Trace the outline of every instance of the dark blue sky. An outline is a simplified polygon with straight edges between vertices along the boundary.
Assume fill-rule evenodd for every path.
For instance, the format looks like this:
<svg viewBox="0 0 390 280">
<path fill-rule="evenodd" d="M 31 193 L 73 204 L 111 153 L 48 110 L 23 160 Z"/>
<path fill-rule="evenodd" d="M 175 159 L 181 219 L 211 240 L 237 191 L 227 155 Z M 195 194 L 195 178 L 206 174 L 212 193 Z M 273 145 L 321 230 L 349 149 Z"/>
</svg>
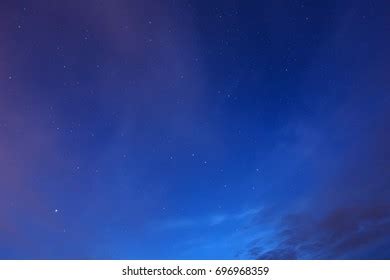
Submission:
<svg viewBox="0 0 390 280">
<path fill-rule="evenodd" d="M 172 1 L 91 1 L 15 1 L 1 0 L 0 5 L 0 259 L 363 259 L 390 259 L 390 96 L 390 25 L 388 1 Z"/>
</svg>

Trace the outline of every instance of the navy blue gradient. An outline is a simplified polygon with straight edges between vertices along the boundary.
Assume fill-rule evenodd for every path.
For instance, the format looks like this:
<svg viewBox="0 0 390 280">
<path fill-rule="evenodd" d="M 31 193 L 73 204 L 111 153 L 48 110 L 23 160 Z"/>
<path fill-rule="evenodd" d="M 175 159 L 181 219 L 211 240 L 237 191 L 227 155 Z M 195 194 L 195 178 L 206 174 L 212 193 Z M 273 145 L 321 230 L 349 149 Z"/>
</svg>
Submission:
<svg viewBox="0 0 390 280">
<path fill-rule="evenodd" d="M 0 5 L 0 259 L 390 259 L 390 78 L 390 3 L 386 1 L 358 0 L 352 1 L 230 1 L 117 0 L 21 1 L 1 0 Z"/>
</svg>

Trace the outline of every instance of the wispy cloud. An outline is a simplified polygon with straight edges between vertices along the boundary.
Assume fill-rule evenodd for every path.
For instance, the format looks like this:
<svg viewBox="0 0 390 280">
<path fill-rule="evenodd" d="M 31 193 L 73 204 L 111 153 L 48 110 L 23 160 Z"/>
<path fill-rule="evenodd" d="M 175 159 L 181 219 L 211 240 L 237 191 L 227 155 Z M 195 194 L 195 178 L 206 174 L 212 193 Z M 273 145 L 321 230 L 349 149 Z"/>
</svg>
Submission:
<svg viewBox="0 0 390 280">
<path fill-rule="evenodd" d="M 364 133 L 352 131 L 347 123 L 344 129 L 350 134 L 347 139 L 352 143 L 345 147 L 342 154 L 342 162 L 334 173 L 329 172 L 314 179 L 313 184 L 318 186 L 318 190 L 305 197 L 305 204 L 296 204 L 288 208 L 280 207 L 262 211 L 267 212 L 268 218 L 259 217 L 252 226 L 253 229 L 260 227 L 273 229 L 274 233 L 271 237 L 260 238 L 248 245 L 247 250 L 243 254 L 243 258 L 268 259 L 351 259 L 390 258 L 390 243 L 388 239 L 390 235 L 390 197 L 388 164 L 390 157 L 390 147 L 386 144 L 390 142 L 389 125 L 385 120 L 390 119 L 387 111 L 379 117 L 365 120 L 365 128 Z M 329 171 L 336 163 L 327 164 L 323 160 L 317 167 Z M 336 123 L 332 123 L 332 127 L 339 127 Z M 346 113 L 341 115 L 346 119 Z"/>
<path fill-rule="evenodd" d="M 225 223 L 234 222 L 241 222 L 247 220 L 249 220 L 259 214 L 262 208 L 249 208 L 251 209 L 246 209 L 240 212 L 232 213 L 214 213 L 206 216 L 186 218 L 186 217 L 165 220 L 159 223 L 159 228 L 163 230 L 173 230 L 190 228 L 197 227 L 206 227 L 217 226 L 221 225 Z"/>
</svg>

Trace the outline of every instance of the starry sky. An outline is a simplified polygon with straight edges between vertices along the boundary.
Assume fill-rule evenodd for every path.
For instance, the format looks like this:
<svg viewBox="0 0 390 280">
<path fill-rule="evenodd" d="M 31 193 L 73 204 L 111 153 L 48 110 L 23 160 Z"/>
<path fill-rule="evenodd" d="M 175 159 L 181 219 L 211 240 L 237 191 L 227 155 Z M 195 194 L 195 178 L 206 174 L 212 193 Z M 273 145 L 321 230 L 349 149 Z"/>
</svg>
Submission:
<svg viewBox="0 0 390 280">
<path fill-rule="evenodd" d="M 275 1 L 103 0 L 68 1 L 48 0 L 27 1 L 0 0 L 0 259 L 390 259 L 390 5 L 388 1 L 374 0 Z"/>
</svg>

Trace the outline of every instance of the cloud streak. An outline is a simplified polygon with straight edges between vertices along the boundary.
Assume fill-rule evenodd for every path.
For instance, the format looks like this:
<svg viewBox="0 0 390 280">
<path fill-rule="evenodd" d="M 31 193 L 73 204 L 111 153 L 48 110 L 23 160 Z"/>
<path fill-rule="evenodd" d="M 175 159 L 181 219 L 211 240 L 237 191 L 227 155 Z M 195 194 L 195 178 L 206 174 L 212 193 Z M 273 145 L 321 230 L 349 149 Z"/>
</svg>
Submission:
<svg viewBox="0 0 390 280">
<path fill-rule="evenodd" d="M 163 230 L 170 230 L 187 229 L 195 227 L 209 227 L 218 226 L 226 223 L 241 222 L 252 218 L 259 214 L 262 208 L 251 208 L 240 212 L 232 213 L 217 213 L 201 217 L 196 218 L 190 217 L 192 218 L 182 218 L 166 220 L 161 222 L 159 228 Z"/>
</svg>

